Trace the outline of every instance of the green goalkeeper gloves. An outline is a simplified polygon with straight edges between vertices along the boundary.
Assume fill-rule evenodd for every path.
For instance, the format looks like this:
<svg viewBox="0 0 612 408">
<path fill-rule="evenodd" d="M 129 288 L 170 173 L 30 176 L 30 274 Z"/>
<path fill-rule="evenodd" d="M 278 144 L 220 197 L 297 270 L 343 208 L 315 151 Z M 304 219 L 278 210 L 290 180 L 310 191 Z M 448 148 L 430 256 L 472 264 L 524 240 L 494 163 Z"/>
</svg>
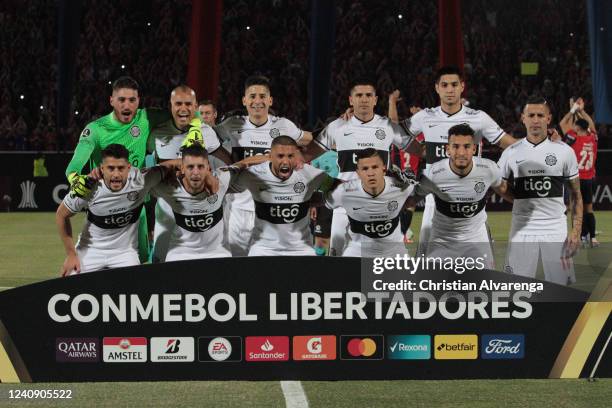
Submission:
<svg viewBox="0 0 612 408">
<path fill-rule="evenodd" d="M 76 173 L 72 173 L 68 176 L 68 180 L 70 184 L 70 193 L 76 195 L 77 197 L 84 198 L 90 195 L 93 187 L 95 184 L 95 180 L 92 179 L 85 175 L 79 175 L 75 172 Z"/>
<path fill-rule="evenodd" d="M 193 118 L 189 124 L 189 129 L 185 138 L 180 148 L 188 147 L 197 144 L 202 145 L 200 146 L 205 147 L 203 138 L 201 130 L 202 123 L 199 118 Z"/>
</svg>

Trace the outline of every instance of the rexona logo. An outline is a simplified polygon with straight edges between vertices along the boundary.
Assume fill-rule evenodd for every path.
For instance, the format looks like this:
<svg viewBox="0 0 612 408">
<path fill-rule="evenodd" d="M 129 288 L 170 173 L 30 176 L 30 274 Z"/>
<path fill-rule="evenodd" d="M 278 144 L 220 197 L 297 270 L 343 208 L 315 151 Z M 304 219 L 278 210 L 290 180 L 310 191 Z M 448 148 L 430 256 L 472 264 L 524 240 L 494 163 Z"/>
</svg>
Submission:
<svg viewBox="0 0 612 408">
<path fill-rule="evenodd" d="M 246 337 L 245 343 L 246 361 L 254 362 L 265 361 L 288 361 L 289 357 L 289 338 L 286 336 L 264 336 L 260 337 Z"/>
<path fill-rule="evenodd" d="M 524 358 L 525 350 L 525 339 L 523 334 L 498 334 L 496 335 L 483 335 L 481 338 L 481 358 L 486 359 L 520 359 Z"/>
<path fill-rule="evenodd" d="M 242 360 L 242 338 L 237 336 L 211 337 L 200 337 L 198 340 L 198 358 L 200 362 L 237 362 Z"/>
<path fill-rule="evenodd" d="M 434 359 L 477 359 L 478 355 L 478 339 L 477 335 L 436 335 L 434 338 Z"/>
<path fill-rule="evenodd" d="M 382 335 L 347 335 L 345 336 L 341 336 L 341 360 L 363 360 L 368 359 L 379 360 L 383 358 L 384 352 L 384 341 Z"/>
<path fill-rule="evenodd" d="M 99 351 L 99 338 L 56 338 L 56 362 L 97 362 L 100 360 Z"/>
<path fill-rule="evenodd" d="M 387 358 L 394 360 L 412 360 L 431 359 L 431 336 L 427 335 L 392 335 L 387 337 Z"/>
<path fill-rule="evenodd" d="M 111 363 L 132 362 L 147 362 L 147 339 L 143 337 L 105 337 L 103 340 L 103 361 Z"/>
<path fill-rule="evenodd" d="M 301 361 L 302 360 L 336 360 L 336 336 L 330 335 L 319 335 L 315 336 L 293 336 L 293 360 Z"/>
<path fill-rule="evenodd" d="M 151 362 L 191 362 L 195 361 L 195 355 L 194 338 L 190 337 L 153 337 L 151 340 Z"/>
</svg>

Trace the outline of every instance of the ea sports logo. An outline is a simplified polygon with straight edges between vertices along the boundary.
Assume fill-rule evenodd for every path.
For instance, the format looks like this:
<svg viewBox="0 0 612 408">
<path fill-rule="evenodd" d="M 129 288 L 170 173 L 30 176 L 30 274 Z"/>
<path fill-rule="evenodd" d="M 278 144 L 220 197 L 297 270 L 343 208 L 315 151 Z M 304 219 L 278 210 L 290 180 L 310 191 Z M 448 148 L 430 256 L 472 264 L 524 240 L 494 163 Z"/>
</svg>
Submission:
<svg viewBox="0 0 612 408">
<path fill-rule="evenodd" d="M 223 361 L 229 358 L 232 352 L 232 347 L 230 342 L 226 339 L 222 337 L 217 337 L 210 341 L 208 348 L 208 353 L 211 358 L 216 361 Z"/>
<path fill-rule="evenodd" d="M 315 354 L 320 354 L 322 351 L 322 339 L 319 337 L 312 337 L 307 343 L 307 349 L 310 353 Z"/>
<path fill-rule="evenodd" d="M 347 350 L 350 355 L 354 357 L 369 357 L 375 354 L 377 348 L 376 343 L 373 339 L 369 338 L 365 338 L 361 339 L 355 338 L 349 341 L 347 345 Z"/>
</svg>

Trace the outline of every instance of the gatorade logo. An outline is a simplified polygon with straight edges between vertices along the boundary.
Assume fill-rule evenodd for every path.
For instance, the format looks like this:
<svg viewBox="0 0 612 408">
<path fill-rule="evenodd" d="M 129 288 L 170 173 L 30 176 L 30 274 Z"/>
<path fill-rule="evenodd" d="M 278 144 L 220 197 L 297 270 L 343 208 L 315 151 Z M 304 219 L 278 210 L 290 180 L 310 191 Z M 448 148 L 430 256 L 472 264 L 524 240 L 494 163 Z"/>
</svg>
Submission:
<svg viewBox="0 0 612 408">
<path fill-rule="evenodd" d="M 383 358 L 384 350 L 384 343 L 382 335 L 356 335 L 354 336 L 341 336 L 341 359 L 346 360 L 356 360 L 371 359 L 378 360 Z"/>
<path fill-rule="evenodd" d="M 336 360 L 336 336 L 330 335 L 318 335 L 316 336 L 297 336 L 293 337 L 293 360 L 299 361 L 304 360 Z"/>
</svg>

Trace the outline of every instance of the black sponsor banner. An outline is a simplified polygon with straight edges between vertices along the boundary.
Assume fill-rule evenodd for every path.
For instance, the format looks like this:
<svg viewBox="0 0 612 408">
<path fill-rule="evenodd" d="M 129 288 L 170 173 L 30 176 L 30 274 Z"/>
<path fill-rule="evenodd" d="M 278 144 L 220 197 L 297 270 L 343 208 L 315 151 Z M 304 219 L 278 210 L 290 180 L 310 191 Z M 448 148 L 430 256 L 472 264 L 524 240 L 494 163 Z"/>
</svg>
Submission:
<svg viewBox="0 0 612 408">
<path fill-rule="evenodd" d="M 425 142 L 426 159 L 426 163 L 432 164 L 438 161 L 448 158 L 446 151 L 447 143 L 443 142 Z M 480 149 L 480 145 L 476 145 L 476 157 L 479 153 Z"/>
<path fill-rule="evenodd" d="M 185 215 L 174 212 L 174 217 L 177 225 L 188 231 L 195 232 L 201 232 L 206 231 L 215 226 L 220 221 L 223 219 L 223 207 L 221 207 L 211 213 L 203 214 L 199 214 Z"/>
<path fill-rule="evenodd" d="M 547 283 L 543 284 L 542 293 L 566 298 L 565 302 L 519 302 L 507 293 L 493 303 L 489 294 L 480 292 L 476 304 L 459 305 L 441 301 L 419 303 L 394 301 L 381 302 L 362 294 L 360 287 L 360 260 L 356 258 L 298 257 L 254 257 L 186 261 L 127 268 L 56 279 L 10 290 L 0 293 L 1 340 L 18 375 L 36 382 L 188 380 L 259 380 L 302 379 L 307 380 L 505 378 L 547 378 L 588 296 L 583 292 Z M 490 270 L 460 276 L 466 282 L 485 279 L 507 281 L 510 275 Z M 597 369 L 597 376 L 612 376 L 612 359 L 607 351 Z M 427 315 L 417 312 L 419 306 L 428 309 Z M 522 282 L 535 282 L 525 278 L 512 278 Z"/>
<path fill-rule="evenodd" d="M 399 222 L 399 214 L 397 217 L 387 220 L 375 221 L 368 221 L 364 222 L 348 217 L 350 226 L 352 232 L 361 234 L 374 239 L 386 237 L 394 232 Z"/>
<path fill-rule="evenodd" d="M 103 229 L 115 229 L 122 228 L 128 225 L 133 224 L 138 221 L 144 204 L 141 204 L 135 208 L 121 213 L 112 214 L 103 216 L 94 214 L 92 211 L 87 211 L 87 219 L 96 226 Z"/>
<path fill-rule="evenodd" d="M 475 202 L 447 202 L 434 195 L 436 208 L 439 212 L 449 217 L 456 218 L 470 218 L 479 213 L 485 206 L 486 202 L 486 198 Z"/>
<path fill-rule="evenodd" d="M 232 154 L 237 161 L 250 157 L 258 155 L 263 155 L 269 153 L 270 149 L 270 145 L 266 146 L 232 146 Z"/>
<path fill-rule="evenodd" d="M 363 150 L 368 147 L 364 147 L 360 149 L 350 150 L 342 150 L 338 151 L 338 161 L 340 172 L 348 172 L 356 170 L 357 157 L 357 153 Z M 385 165 L 387 165 L 389 157 L 389 151 L 382 150 L 376 149 L 382 155 L 383 159 Z"/>
<path fill-rule="evenodd" d="M 563 187 L 565 178 L 561 176 L 527 176 L 514 178 L 513 187 L 514 196 L 519 199 L 540 198 L 546 198 L 563 197 Z"/>
<path fill-rule="evenodd" d="M 287 224 L 296 222 L 307 216 L 309 208 L 309 202 L 297 203 L 267 203 L 255 201 L 255 211 L 258 218 L 262 219 L 274 224 Z"/>
</svg>

